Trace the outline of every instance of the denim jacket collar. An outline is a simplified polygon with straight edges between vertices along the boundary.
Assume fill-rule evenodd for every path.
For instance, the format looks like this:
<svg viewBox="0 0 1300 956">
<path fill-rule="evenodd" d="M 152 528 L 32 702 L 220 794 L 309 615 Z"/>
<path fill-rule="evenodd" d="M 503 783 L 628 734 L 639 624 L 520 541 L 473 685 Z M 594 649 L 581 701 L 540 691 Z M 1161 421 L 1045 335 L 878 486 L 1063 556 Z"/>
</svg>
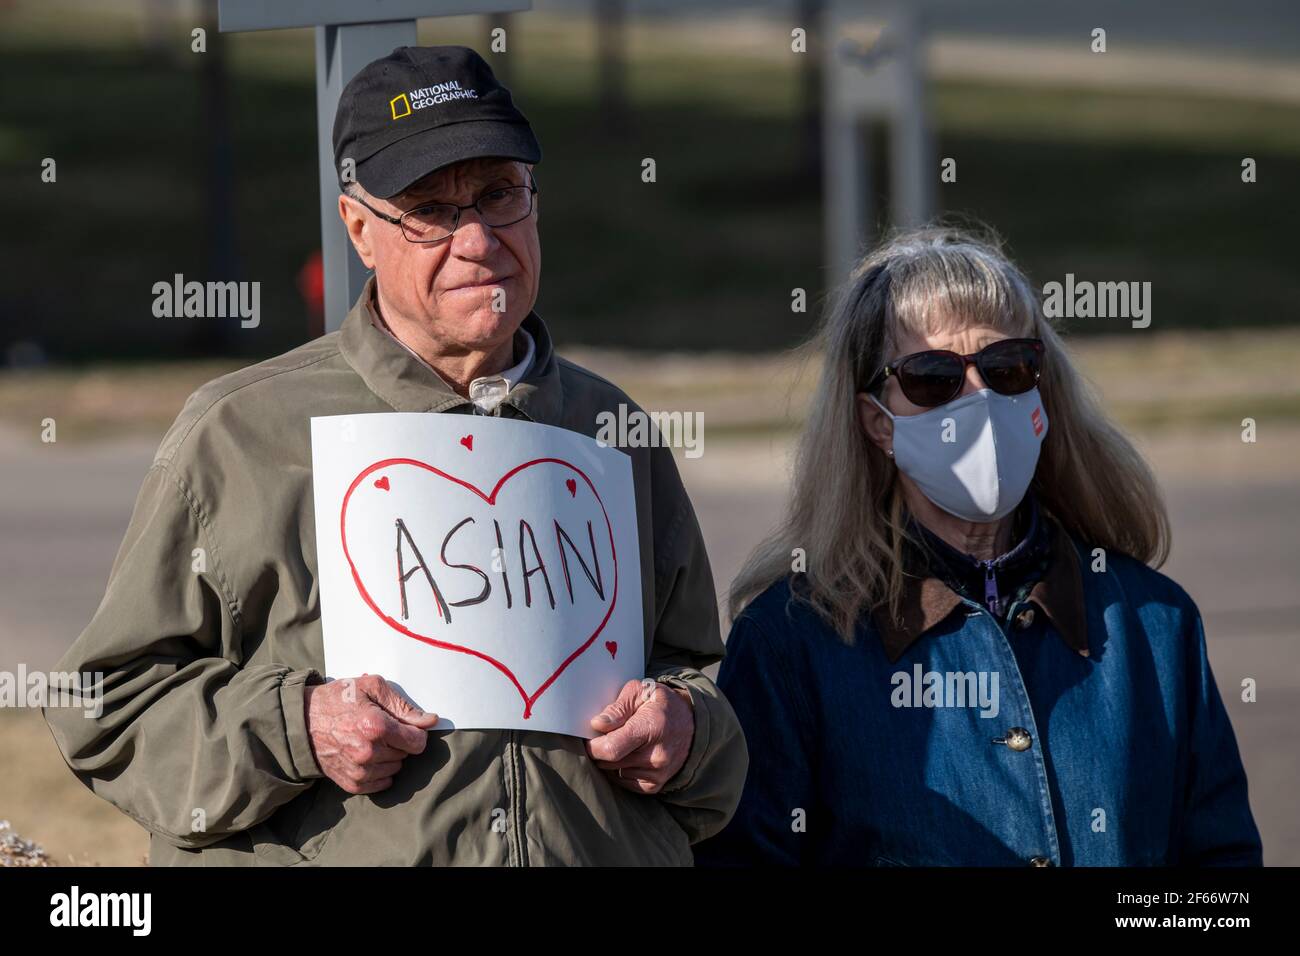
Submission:
<svg viewBox="0 0 1300 956">
<path fill-rule="evenodd" d="M 1044 510 L 1039 517 L 1047 523 L 1051 542 L 1051 557 L 1043 577 L 1033 585 L 1028 596 L 1049 618 L 1065 643 L 1083 657 L 1089 656 L 1083 588 L 1082 570 L 1076 549 L 1069 535 L 1057 520 Z M 898 620 L 892 619 L 885 607 L 877 607 L 871 615 L 889 660 L 897 661 L 912 645 L 964 604 L 962 598 L 940 578 L 925 570 L 918 572 L 918 564 L 911 563 L 906 567 Z"/>
<path fill-rule="evenodd" d="M 376 280 L 371 275 L 340 329 L 339 347 L 344 357 L 371 390 L 398 412 L 443 412 L 463 405 L 475 410 L 469 399 L 456 393 L 443 379 L 376 324 L 373 300 Z M 530 420 L 553 425 L 560 424 L 563 397 L 559 363 L 548 328 L 535 311 L 530 311 L 521 324 L 533 338 L 535 351 L 532 364 L 522 381 L 513 388 L 501 406 L 510 406 Z"/>
</svg>

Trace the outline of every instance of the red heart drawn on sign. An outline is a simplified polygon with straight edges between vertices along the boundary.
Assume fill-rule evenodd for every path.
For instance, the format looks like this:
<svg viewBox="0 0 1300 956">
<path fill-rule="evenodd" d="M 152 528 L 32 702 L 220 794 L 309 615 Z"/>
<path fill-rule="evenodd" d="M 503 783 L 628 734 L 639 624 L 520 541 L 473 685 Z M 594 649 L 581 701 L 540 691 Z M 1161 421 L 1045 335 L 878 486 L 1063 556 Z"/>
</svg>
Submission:
<svg viewBox="0 0 1300 956">
<path fill-rule="evenodd" d="M 467 449 L 471 451 L 473 450 L 473 435 L 471 434 L 461 438 L 460 443 Z"/>
<path fill-rule="evenodd" d="M 571 497 L 576 497 L 576 483 L 574 479 L 571 478 L 566 480 L 565 484 L 570 493 Z"/>
<path fill-rule="evenodd" d="M 577 467 L 559 458 L 540 458 L 525 462 L 506 472 L 486 494 L 473 484 L 416 459 L 392 458 L 377 462 L 364 469 L 352 482 L 344 496 L 340 514 L 340 532 L 343 552 L 359 595 L 367 606 L 389 627 L 406 636 L 434 647 L 478 658 L 490 664 L 505 676 L 517 690 L 524 703 L 524 718 L 530 717 L 535 704 L 573 662 L 591 647 L 609 620 L 617 601 L 619 584 L 618 563 L 612 527 L 602 499 L 588 476 Z M 348 510 L 354 494 L 373 473 L 382 469 L 392 472 L 404 465 L 420 469 L 466 490 L 491 506 L 496 507 L 498 495 L 509 480 L 530 468 L 544 464 L 559 465 L 572 471 L 590 488 L 606 524 L 613 569 L 613 583 L 608 607 L 599 622 L 589 634 L 580 635 L 580 642 L 535 690 L 529 692 L 505 662 L 483 651 L 415 631 L 381 609 L 367 587 L 349 549 L 347 535 Z M 617 641 L 606 641 L 605 646 L 613 658 L 617 650 Z M 386 475 L 373 483 L 385 490 L 390 486 Z M 565 482 L 576 491 L 576 481 L 571 478 Z"/>
</svg>

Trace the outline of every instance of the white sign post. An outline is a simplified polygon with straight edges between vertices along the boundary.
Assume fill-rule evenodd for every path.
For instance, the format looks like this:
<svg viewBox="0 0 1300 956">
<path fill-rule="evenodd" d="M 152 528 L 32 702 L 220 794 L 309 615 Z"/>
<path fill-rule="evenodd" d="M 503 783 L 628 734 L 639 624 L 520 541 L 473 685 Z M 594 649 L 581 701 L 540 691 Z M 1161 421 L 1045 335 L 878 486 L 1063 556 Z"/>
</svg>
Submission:
<svg viewBox="0 0 1300 956">
<path fill-rule="evenodd" d="M 645 663 L 639 549 L 631 461 L 625 453 L 563 428 L 485 416 L 391 413 L 312 418 L 311 422 L 318 567 L 326 672 L 331 679 L 377 674 L 395 683 L 416 705 L 441 717 L 436 729 L 507 728 L 542 730 L 593 738 L 588 722 L 616 697 L 626 680 L 643 678 Z"/>
</svg>

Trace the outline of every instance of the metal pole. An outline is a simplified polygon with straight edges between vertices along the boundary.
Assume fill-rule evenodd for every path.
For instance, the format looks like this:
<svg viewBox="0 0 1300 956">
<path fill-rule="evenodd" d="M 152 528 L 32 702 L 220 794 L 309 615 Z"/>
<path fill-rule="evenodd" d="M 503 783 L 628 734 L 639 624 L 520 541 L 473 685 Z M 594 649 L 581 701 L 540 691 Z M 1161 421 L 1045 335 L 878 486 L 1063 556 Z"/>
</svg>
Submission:
<svg viewBox="0 0 1300 956">
<path fill-rule="evenodd" d="M 923 55 L 924 47 L 922 16 L 915 5 L 903 3 L 894 8 L 890 26 L 896 45 L 898 82 L 891 133 L 892 218 L 895 224 L 906 228 L 923 224 L 932 214 L 933 183 L 939 172 L 933 159 L 928 127 Z"/>
<path fill-rule="evenodd" d="M 828 110 L 823 122 L 824 216 L 824 245 L 832 283 L 842 281 L 848 274 L 867 235 L 866 222 L 870 221 L 866 208 L 870 193 L 871 173 L 868 166 L 870 156 L 863 144 L 863 131 L 853 116 L 843 111 Z"/>
<path fill-rule="evenodd" d="M 824 189 L 825 222 L 828 263 L 836 276 L 844 276 L 865 246 L 876 239 L 876 225 L 915 226 L 929 219 L 933 203 L 932 179 L 939 174 L 932 161 L 925 92 L 924 54 L 925 24 L 914 0 L 883 0 L 872 7 L 877 16 L 884 17 L 885 29 L 868 47 L 846 36 L 848 26 L 861 16 L 860 0 L 838 0 L 828 8 L 825 53 Z M 888 205 L 877 209 L 888 187 Z"/>
<path fill-rule="evenodd" d="M 369 63 L 392 52 L 397 46 L 416 45 L 416 20 L 349 25 L 327 25 L 315 27 L 316 50 L 317 110 L 322 256 L 324 287 L 325 332 L 337 330 L 359 295 L 368 274 L 348 239 L 338 212 L 338 173 L 334 166 L 332 132 L 336 106 L 347 81 Z"/>
</svg>

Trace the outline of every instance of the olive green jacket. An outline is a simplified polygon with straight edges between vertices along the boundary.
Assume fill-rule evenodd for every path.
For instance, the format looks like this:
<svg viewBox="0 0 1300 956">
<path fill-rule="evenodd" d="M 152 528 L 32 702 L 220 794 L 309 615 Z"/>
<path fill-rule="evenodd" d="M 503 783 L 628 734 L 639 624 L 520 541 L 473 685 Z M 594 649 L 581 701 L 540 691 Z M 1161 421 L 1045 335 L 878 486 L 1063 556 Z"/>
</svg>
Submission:
<svg viewBox="0 0 1300 956">
<path fill-rule="evenodd" d="M 164 438 L 148 471 L 102 603 L 56 670 L 104 673 L 103 715 L 89 718 L 82 709 L 45 708 L 45 717 L 69 766 L 84 783 L 149 830 L 153 865 L 439 865 L 692 864 L 691 845 L 723 829 L 739 802 L 749 758 L 736 715 L 703 669 L 723 656 L 710 568 L 698 523 L 668 448 L 630 448 L 637 502 L 647 674 L 691 693 L 695 733 L 686 764 L 659 794 L 643 795 L 612 785 L 576 737 L 534 731 L 464 730 L 431 733 L 425 752 L 407 758 L 389 790 L 352 796 L 323 775 L 313 755 L 305 723 L 304 682 L 324 672 L 317 578 L 309 419 L 314 416 L 392 411 L 473 414 L 476 408 L 374 323 L 371 280 L 339 331 L 209 383 L 194 393 Z M 523 324 L 536 340 L 533 366 L 496 412 L 595 436 L 598 412 L 637 407 L 613 384 L 557 356 L 543 320 L 532 312 Z"/>
</svg>

